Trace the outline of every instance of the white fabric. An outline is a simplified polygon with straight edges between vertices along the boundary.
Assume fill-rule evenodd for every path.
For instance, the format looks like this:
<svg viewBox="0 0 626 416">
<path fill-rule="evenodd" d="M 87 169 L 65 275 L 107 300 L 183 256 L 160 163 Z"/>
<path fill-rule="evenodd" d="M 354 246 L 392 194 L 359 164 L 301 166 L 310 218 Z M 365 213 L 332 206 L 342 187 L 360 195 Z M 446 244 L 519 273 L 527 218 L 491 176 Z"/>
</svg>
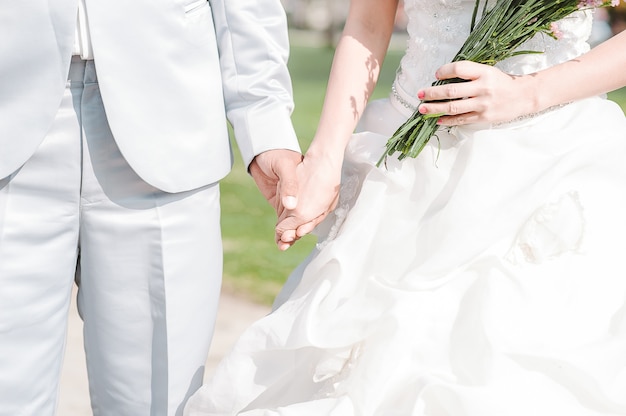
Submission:
<svg viewBox="0 0 626 416">
<path fill-rule="evenodd" d="M 94 414 L 102 416 L 181 415 L 183 401 L 200 385 L 214 323 L 220 287 L 222 259 L 219 219 L 219 190 L 217 184 L 178 194 L 164 193 L 142 181 L 121 156 L 108 128 L 92 62 L 75 59 L 61 105 L 50 131 L 37 151 L 21 169 L 0 181 L 0 370 L 0 416 L 54 415 L 71 290 L 75 275 L 79 284 L 78 305 L 83 320 L 87 363 Z"/>
<path fill-rule="evenodd" d="M 362 416 L 555 416 L 626 415 L 626 234 L 626 119 L 618 105 L 598 97 L 582 100 L 535 117 L 490 128 L 482 125 L 441 130 L 417 159 L 389 159 L 385 167 L 375 167 L 388 138 L 407 116 L 407 109 L 395 96 L 370 103 L 356 133 L 348 146 L 339 205 L 332 216 L 317 229 L 321 240 L 312 255 L 292 274 L 272 313 L 246 331 L 211 379 L 189 402 L 186 416 L 296 416 L 319 415 Z M 432 30 L 434 26 L 457 30 L 461 21 L 469 21 L 474 1 L 406 0 L 411 38 L 397 83 L 407 92 L 427 82 L 436 67 L 421 48 L 428 38 L 436 48 L 457 49 L 466 34 L 459 32 L 448 38 L 447 30 Z M 579 14 L 573 22 L 561 23 L 577 36 L 564 43 L 565 51 L 547 47 L 545 55 L 526 55 L 506 64 L 525 69 L 554 63 L 585 50 L 586 14 Z"/>
<path fill-rule="evenodd" d="M 239 149 L 246 164 L 257 154 L 270 149 L 280 148 L 300 150 L 290 117 L 293 107 L 292 90 L 286 63 L 289 48 L 285 13 L 279 0 L 208 1 L 188 0 L 85 0 L 90 34 L 105 108 L 116 141 L 122 153 L 141 178 L 155 187 L 170 192 L 186 191 L 218 181 L 228 173 L 232 164 L 226 117 L 232 122 Z M 0 65 L 0 178 L 9 175 L 26 161 L 42 141 L 55 116 L 61 99 L 74 44 L 78 0 L 28 0 L 3 4 L 0 28 L 0 58 L 7 65 Z"/>
<path fill-rule="evenodd" d="M 85 0 L 79 0 L 78 5 L 78 10 L 73 51 L 73 56 L 78 56 L 84 60 L 92 60 L 94 59 L 89 30 L 89 27 L 86 9 Z"/>
<path fill-rule="evenodd" d="M 436 70 L 442 65 L 452 60 L 469 33 L 471 20 L 468 16 L 468 9 L 474 7 L 475 0 L 406 0 L 405 5 L 405 12 L 410 16 L 407 27 L 410 38 L 407 44 L 407 51 L 402 60 L 397 82 L 408 95 L 415 97 L 419 89 L 429 86 L 436 80 L 434 76 Z M 514 57 L 497 65 L 506 72 L 514 74 L 530 73 L 573 58 L 589 50 L 589 46 L 586 41 L 591 32 L 593 17 L 589 11 L 577 13 L 557 23 L 562 35 L 561 39 L 557 40 L 545 34 L 540 34 L 521 46 L 520 49 L 545 52 L 530 59 L 526 56 Z"/>
</svg>

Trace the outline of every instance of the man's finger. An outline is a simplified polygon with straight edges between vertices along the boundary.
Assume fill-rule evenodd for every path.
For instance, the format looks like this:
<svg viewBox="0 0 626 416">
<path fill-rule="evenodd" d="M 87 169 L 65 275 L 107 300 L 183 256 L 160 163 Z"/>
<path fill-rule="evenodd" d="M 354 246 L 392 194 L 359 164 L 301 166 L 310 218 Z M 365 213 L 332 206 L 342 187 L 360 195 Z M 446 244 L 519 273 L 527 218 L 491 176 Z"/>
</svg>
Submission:
<svg viewBox="0 0 626 416">
<path fill-rule="evenodd" d="M 277 188 L 277 192 L 281 199 L 281 202 L 286 209 L 295 209 L 297 205 L 298 185 L 296 170 L 297 166 L 301 161 L 290 158 L 282 158 L 276 162 L 276 173 L 279 178 Z"/>
</svg>

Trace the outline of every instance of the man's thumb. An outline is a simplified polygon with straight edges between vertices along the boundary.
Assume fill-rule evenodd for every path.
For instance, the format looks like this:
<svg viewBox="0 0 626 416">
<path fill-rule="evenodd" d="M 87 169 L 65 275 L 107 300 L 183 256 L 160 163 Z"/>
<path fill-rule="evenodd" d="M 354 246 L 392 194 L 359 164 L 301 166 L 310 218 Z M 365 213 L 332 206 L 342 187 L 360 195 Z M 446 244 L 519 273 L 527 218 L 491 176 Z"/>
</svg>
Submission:
<svg viewBox="0 0 626 416">
<path fill-rule="evenodd" d="M 279 177 L 278 187 L 277 191 L 281 198 L 281 202 L 285 209 L 290 210 L 295 209 L 297 205 L 298 183 L 296 173 L 296 164 L 286 160 L 281 166 L 280 170 L 277 173 Z"/>
</svg>

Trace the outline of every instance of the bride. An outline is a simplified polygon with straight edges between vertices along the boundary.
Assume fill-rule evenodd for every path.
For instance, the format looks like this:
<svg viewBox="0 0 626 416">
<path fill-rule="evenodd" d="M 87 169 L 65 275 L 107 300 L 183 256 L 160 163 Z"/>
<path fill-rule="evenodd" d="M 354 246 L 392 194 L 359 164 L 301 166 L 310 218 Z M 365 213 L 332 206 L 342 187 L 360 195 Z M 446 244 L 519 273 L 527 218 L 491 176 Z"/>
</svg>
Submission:
<svg viewBox="0 0 626 416">
<path fill-rule="evenodd" d="M 307 260 L 294 271 L 276 302 L 273 312 L 249 327 L 213 376 L 189 401 L 185 415 L 290 415 L 541 416 L 626 415 L 626 120 L 619 106 L 605 99 L 603 93 L 626 85 L 626 32 L 590 51 L 586 41 L 591 31 L 592 11 L 579 11 L 558 23 L 558 39 L 539 33 L 523 47 L 544 53 L 518 55 L 493 67 L 467 62 L 449 63 L 468 34 L 475 0 L 405 0 L 410 39 L 388 99 L 367 102 L 374 85 L 393 29 L 397 0 L 353 0 L 333 65 L 318 131 L 300 167 L 298 208 L 284 217 L 277 227 L 280 247 L 285 249 L 314 226 L 320 242 Z M 443 114 L 437 135 L 417 157 L 400 161 L 393 157 L 376 167 L 389 136 L 418 108 L 423 114 Z M 434 80 L 457 77 L 471 81 L 450 87 L 430 87 Z"/>
</svg>

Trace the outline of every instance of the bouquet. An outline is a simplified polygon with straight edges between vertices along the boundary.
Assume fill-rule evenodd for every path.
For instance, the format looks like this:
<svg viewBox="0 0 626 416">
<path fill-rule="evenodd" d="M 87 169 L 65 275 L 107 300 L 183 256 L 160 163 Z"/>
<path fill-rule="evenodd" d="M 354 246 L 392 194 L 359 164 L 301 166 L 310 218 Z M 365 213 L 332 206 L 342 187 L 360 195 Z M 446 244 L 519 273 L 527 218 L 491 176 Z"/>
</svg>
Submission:
<svg viewBox="0 0 626 416">
<path fill-rule="evenodd" d="M 537 51 L 517 50 L 521 45 L 538 33 L 544 33 L 556 39 L 561 35 L 555 23 L 576 11 L 600 7 L 618 6 L 621 0 L 498 0 L 492 8 L 487 8 L 488 0 L 476 0 L 470 28 L 470 34 L 451 62 L 466 60 L 489 65 L 494 65 L 498 62 L 517 55 L 531 53 L 542 53 Z M 410 118 L 398 128 L 386 144 L 386 150 L 377 165 L 381 164 L 389 156 L 399 151 L 398 160 L 417 156 L 436 132 L 438 127 L 437 121 L 440 115 L 423 115 L 416 109 Z M 466 81 L 461 79 L 436 80 L 433 86 Z M 480 11 L 481 18 L 476 24 L 476 19 Z"/>
</svg>

